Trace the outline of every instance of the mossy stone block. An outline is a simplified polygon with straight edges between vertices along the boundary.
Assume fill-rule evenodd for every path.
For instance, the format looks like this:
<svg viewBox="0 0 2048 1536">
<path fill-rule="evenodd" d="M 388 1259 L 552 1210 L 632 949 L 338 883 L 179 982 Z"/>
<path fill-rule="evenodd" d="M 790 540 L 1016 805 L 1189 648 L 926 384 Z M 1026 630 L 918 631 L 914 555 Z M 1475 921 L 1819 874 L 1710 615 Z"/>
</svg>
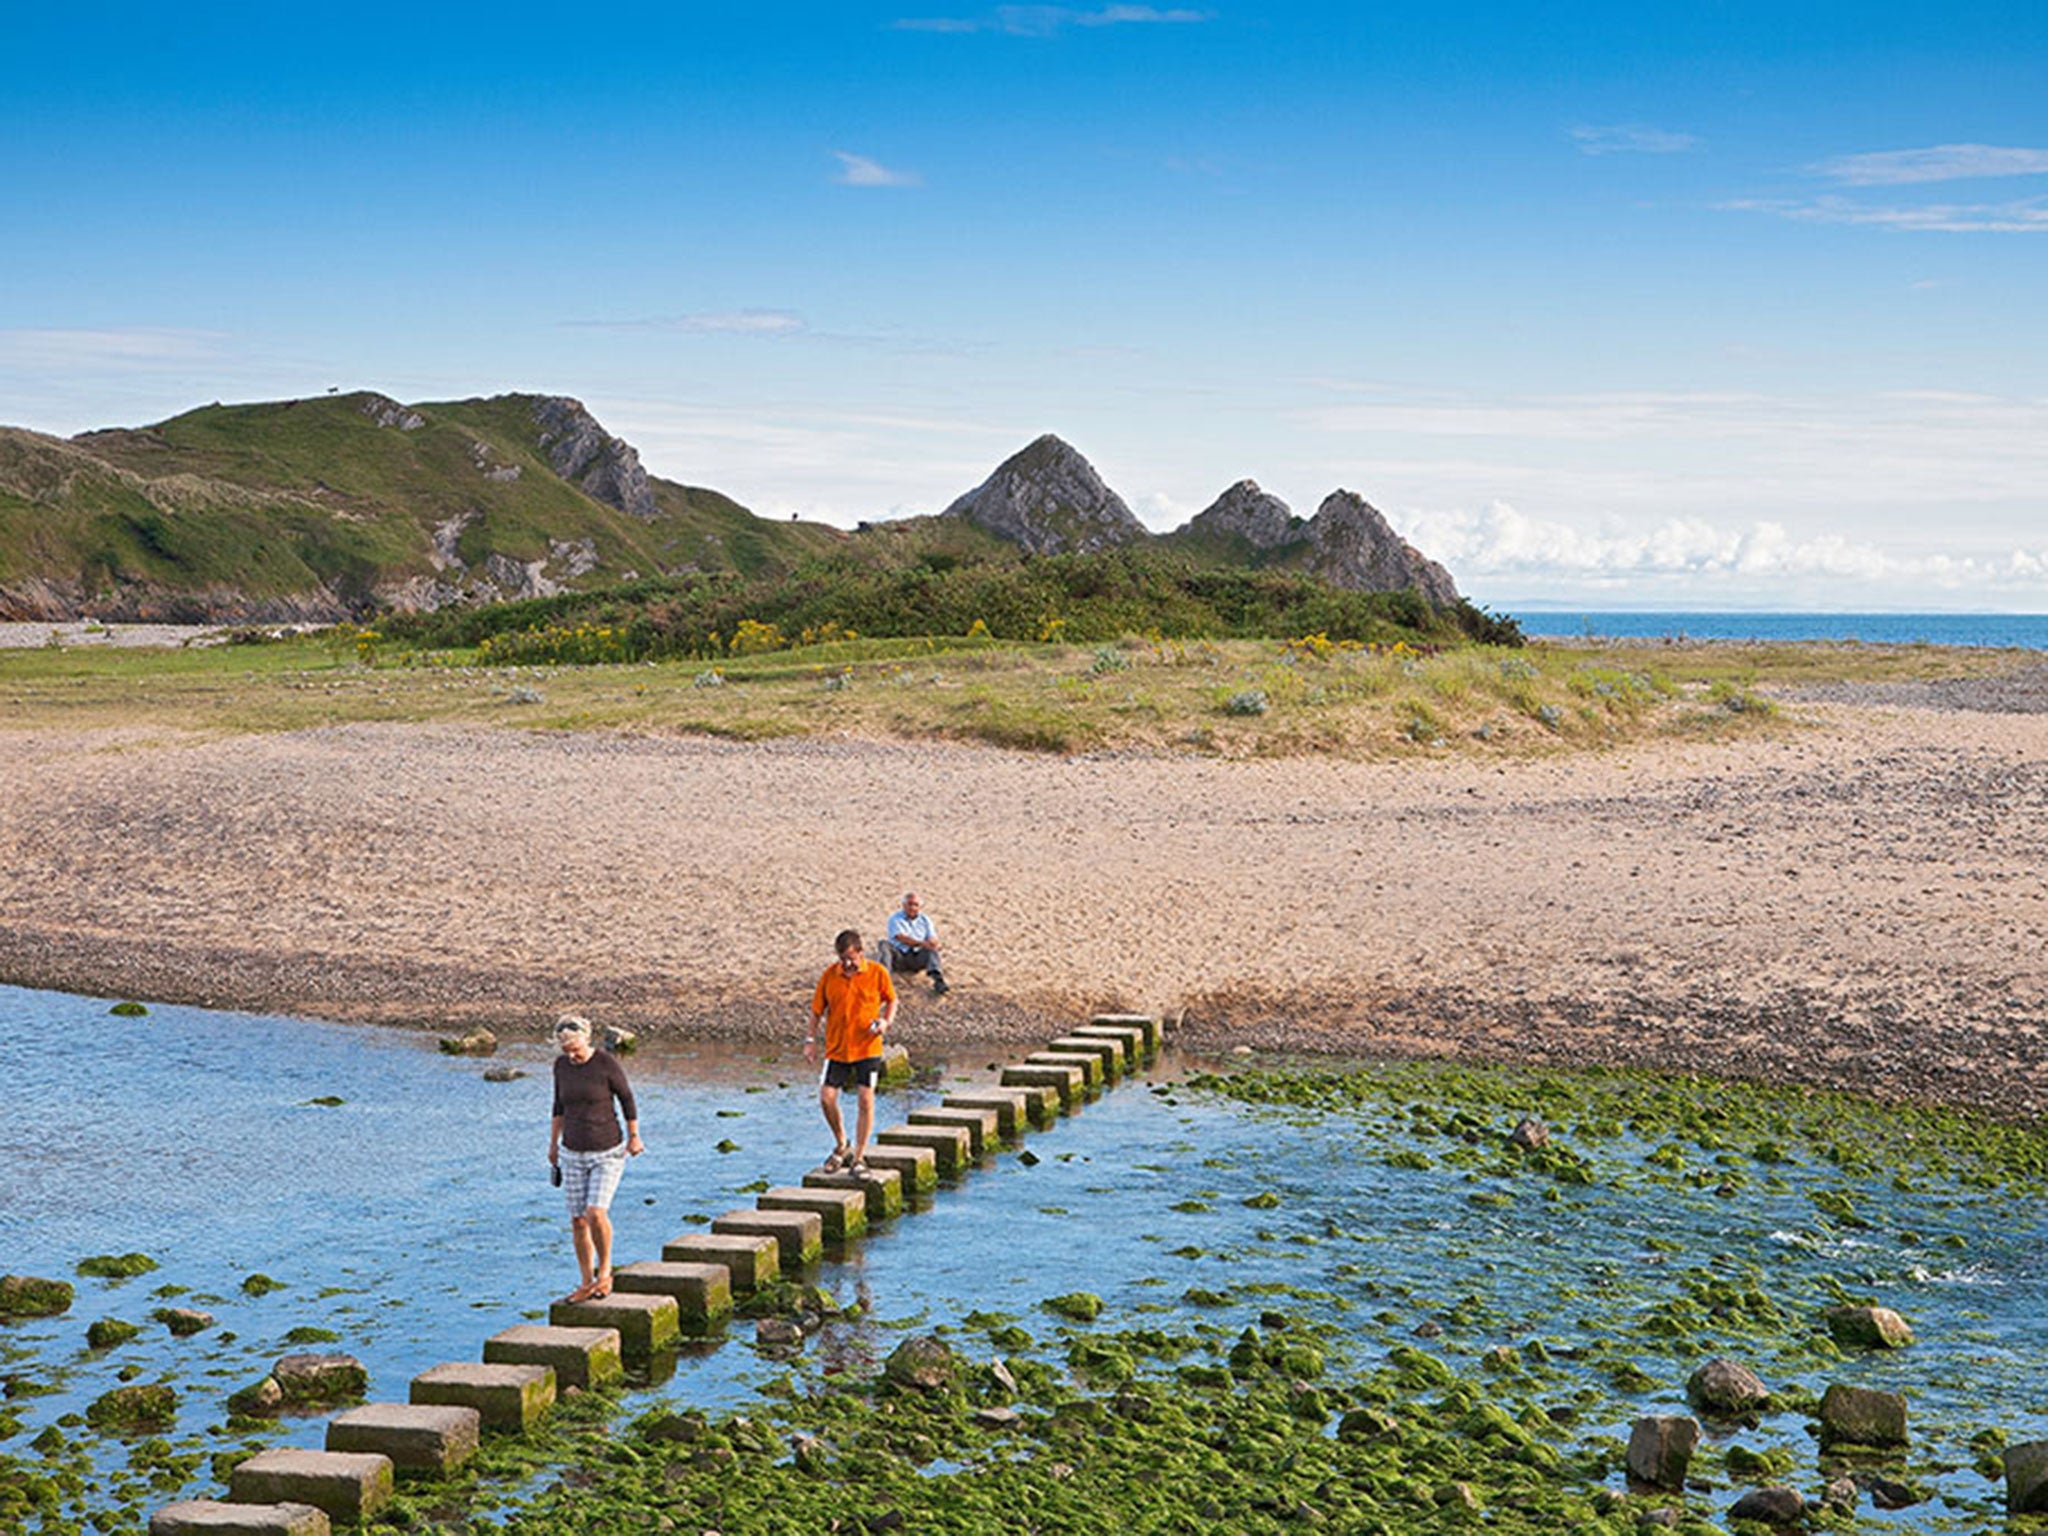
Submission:
<svg viewBox="0 0 2048 1536">
<path fill-rule="evenodd" d="M 727 1268 L 732 1292 L 745 1295 L 775 1282 L 780 1270 L 779 1243 L 772 1235 L 709 1232 L 687 1234 L 664 1244 L 662 1258 L 667 1263 L 720 1263 Z"/>
<path fill-rule="evenodd" d="M 262 1451 L 238 1464 L 229 1476 L 231 1498 L 238 1503 L 299 1503 L 313 1505 L 337 1523 L 360 1523 L 389 1503 L 393 1495 L 394 1467 L 389 1457 L 374 1453 L 348 1453 L 279 1447 Z"/>
<path fill-rule="evenodd" d="M 325 1439 L 326 1449 L 333 1452 L 377 1453 L 389 1457 L 396 1469 L 441 1478 L 463 1465 L 478 1449 L 481 1425 L 479 1411 L 467 1406 L 375 1403 L 344 1411 L 329 1422 Z"/>
<path fill-rule="evenodd" d="M 994 1149 L 1001 1139 L 1000 1124 L 1001 1117 L 999 1110 L 943 1106 L 913 1110 L 907 1117 L 908 1123 L 914 1126 L 958 1127 L 969 1131 L 970 1155 L 977 1158 Z"/>
<path fill-rule="evenodd" d="M 1043 1123 L 1033 1113 L 1033 1098 L 1040 1097 L 1051 1101 L 1046 1111 L 1046 1121 L 1057 1115 L 1057 1095 L 1021 1089 L 994 1089 L 951 1092 L 942 1100 L 941 1108 L 993 1111 L 997 1117 L 996 1134 L 1003 1139 L 1016 1139 L 1031 1124 Z"/>
<path fill-rule="evenodd" d="M 943 1177 L 951 1177 L 963 1172 L 972 1160 L 972 1137 L 964 1127 L 916 1125 L 902 1125 L 881 1130 L 875 1137 L 875 1142 L 888 1147 L 919 1147 L 931 1150 L 935 1157 L 939 1174 Z"/>
<path fill-rule="evenodd" d="M 1089 1024 L 1098 1027 L 1119 1027 L 1136 1028 L 1142 1031 L 1147 1051 L 1156 1050 L 1161 1043 L 1163 1035 L 1162 1021 L 1156 1016 L 1141 1014 L 1098 1014 L 1091 1017 Z"/>
<path fill-rule="evenodd" d="M 1087 1092 L 1085 1070 L 1074 1064 L 1058 1065 L 1021 1063 L 1004 1066 L 999 1077 L 1000 1086 L 1007 1087 L 1050 1089 L 1057 1094 L 1062 1113 L 1070 1111 Z"/>
<path fill-rule="evenodd" d="M 1150 1053 L 1145 1030 L 1136 1026 L 1088 1024 L 1077 1027 L 1071 1034 L 1082 1037 L 1115 1040 L 1122 1049 L 1126 1069 L 1137 1069 Z"/>
<path fill-rule="evenodd" d="M 936 1155 L 929 1147 L 915 1146 L 871 1145 L 866 1155 L 867 1164 L 871 1170 L 895 1172 L 899 1175 L 907 1192 L 928 1193 L 936 1189 L 938 1182 L 938 1167 Z"/>
<path fill-rule="evenodd" d="M 818 1259 L 822 1253 L 823 1233 L 822 1218 L 812 1211 L 739 1210 L 714 1218 L 712 1232 L 773 1237 L 778 1244 L 781 1267 L 785 1272 L 798 1270 Z"/>
<path fill-rule="evenodd" d="M 1027 1065 L 1075 1066 L 1081 1069 L 1087 1091 L 1091 1094 L 1099 1091 L 1107 1080 L 1103 1058 L 1096 1053 L 1057 1051 L 1047 1049 L 1031 1053 L 1024 1058 Z"/>
<path fill-rule="evenodd" d="M 630 1357 L 643 1358 L 675 1344 L 680 1334 L 680 1315 L 673 1296 L 615 1290 L 612 1295 L 579 1302 L 557 1301 L 550 1306 L 549 1323 L 559 1327 L 614 1329 L 618 1333 L 623 1350 Z"/>
<path fill-rule="evenodd" d="M 563 1327 L 520 1324 L 503 1330 L 484 1342 L 483 1361 L 493 1364 L 543 1365 L 552 1368 L 561 1387 L 589 1388 L 602 1386 L 623 1377 L 622 1342 L 616 1327 Z"/>
<path fill-rule="evenodd" d="M 730 1271 L 723 1263 L 678 1262 L 665 1261 L 638 1261 L 615 1270 L 615 1288 L 618 1293 L 665 1295 L 675 1302 L 680 1321 L 694 1326 L 714 1322 L 728 1315 L 733 1307 Z"/>
<path fill-rule="evenodd" d="M 331 1536 L 332 1525 L 326 1512 L 314 1506 L 300 1503 L 237 1503 L 200 1498 L 166 1506 L 150 1517 L 149 1536 Z"/>
<path fill-rule="evenodd" d="M 1102 1060 L 1106 1080 L 1113 1082 L 1122 1076 L 1125 1062 L 1123 1042 L 1111 1038 L 1076 1034 L 1054 1038 L 1047 1047 L 1051 1052 L 1066 1054 L 1094 1054 Z"/>
<path fill-rule="evenodd" d="M 451 1362 L 433 1367 L 413 1379 L 408 1395 L 413 1404 L 467 1408 L 476 1411 L 482 1428 L 520 1434 L 534 1428 L 557 1399 L 555 1371 L 548 1365 Z"/>
<path fill-rule="evenodd" d="M 803 1184 L 806 1189 L 834 1191 L 857 1191 L 862 1194 L 869 1224 L 898 1215 L 903 1209 L 903 1175 L 897 1170 L 877 1167 L 871 1161 L 866 1172 L 859 1175 L 847 1169 L 830 1174 L 815 1170 L 804 1174 Z"/>
</svg>

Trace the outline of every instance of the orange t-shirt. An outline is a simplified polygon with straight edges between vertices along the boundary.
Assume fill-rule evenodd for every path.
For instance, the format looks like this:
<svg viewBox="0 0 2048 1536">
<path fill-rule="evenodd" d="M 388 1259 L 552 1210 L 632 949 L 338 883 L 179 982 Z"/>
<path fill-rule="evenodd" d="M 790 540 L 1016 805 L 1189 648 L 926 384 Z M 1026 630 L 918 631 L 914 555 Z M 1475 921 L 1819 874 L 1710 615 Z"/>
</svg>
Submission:
<svg viewBox="0 0 2048 1536">
<path fill-rule="evenodd" d="M 888 969 L 871 960 L 863 960 L 860 971 L 849 978 L 836 963 L 826 969 L 815 989 L 811 1012 L 826 1015 L 826 1056 L 833 1061 L 859 1061 L 884 1053 L 883 1037 L 868 1031 L 886 1002 L 893 1002 L 897 995 Z"/>
</svg>

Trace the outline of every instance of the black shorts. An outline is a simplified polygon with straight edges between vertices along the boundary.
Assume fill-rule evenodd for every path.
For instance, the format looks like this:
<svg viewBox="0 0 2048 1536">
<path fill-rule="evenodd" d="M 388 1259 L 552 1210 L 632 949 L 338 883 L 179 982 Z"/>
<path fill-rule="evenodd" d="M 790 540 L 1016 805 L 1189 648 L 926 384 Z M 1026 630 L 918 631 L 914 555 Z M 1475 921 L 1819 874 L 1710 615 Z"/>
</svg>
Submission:
<svg viewBox="0 0 2048 1536">
<path fill-rule="evenodd" d="M 884 1058 L 878 1055 L 855 1061 L 827 1060 L 822 1081 L 824 1085 L 836 1088 L 857 1087 L 873 1087 L 878 1079 Z"/>
</svg>

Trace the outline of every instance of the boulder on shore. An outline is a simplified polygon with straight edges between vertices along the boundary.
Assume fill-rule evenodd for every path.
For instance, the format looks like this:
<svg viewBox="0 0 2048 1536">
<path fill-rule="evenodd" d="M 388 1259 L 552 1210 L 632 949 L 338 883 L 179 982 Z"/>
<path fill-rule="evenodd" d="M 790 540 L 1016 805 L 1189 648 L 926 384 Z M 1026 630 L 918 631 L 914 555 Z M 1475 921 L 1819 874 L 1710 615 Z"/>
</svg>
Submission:
<svg viewBox="0 0 2048 1536">
<path fill-rule="evenodd" d="M 2007 1494 L 2007 1508 L 2012 1515 L 2048 1513 L 2048 1439 L 2008 1447 L 2003 1457 Z"/>
<path fill-rule="evenodd" d="M 1690 1417 L 1657 1415 L 1639 1418 L 1633 1426 L 1626 1454 L 1627 1475 L 1636 1483 L 1659 1489 L 1682 1490 L 1691 1457 L 1701 1438 L 1700 1424 Z"/>
<path fill-rule="evenodd" d="M 1835 1383 L 1828 1387 L 1819 1406 L 1821 1448 L 1849 1445 L 1889 1448 L 1907 1444 L 1907 1401 L 1899 1394 Z"/>
<path fill-rule="evenodd" d="M 1914 1336 L 1908 1323 L 1896 1312 L 1885 1307 L 1844 1305 L 1830 1308 L 1823 1317 L 1831 1336 L 1837 1344 L 1852 1347 L 1896 1349 L 1911 1344 Z"/>
<path fill-rule="evenodd" d="M 1761 1409 L 1769 1401 L 1769 1390 L 1755 1373 L 1743 1365 L 1725 1358 L 1715 1358 L 1700 1366 L 1687 1381 L 1687 1399 L 1704 1412 L 1725 1416 L 1737 1416 Z"/>
<path fill-rule="evenodd" d="M 1789 1527 L 1803 1524 L 1806 1517 L 1806 1501 L 1795 1489 L 1773 1486 L 1752 1489 L 1741 1496 L 1727 1512 L 1730 1521 L 1747 1520 L 1778 1527 Z"/>
<path fill-rule="evenodd" d="M 20 1275 L 0 1275 L 0 1319 L 57 1316 L 69 1310 L 74 1297 L 74 1287 L 67 1282 Z"/>
</svg>

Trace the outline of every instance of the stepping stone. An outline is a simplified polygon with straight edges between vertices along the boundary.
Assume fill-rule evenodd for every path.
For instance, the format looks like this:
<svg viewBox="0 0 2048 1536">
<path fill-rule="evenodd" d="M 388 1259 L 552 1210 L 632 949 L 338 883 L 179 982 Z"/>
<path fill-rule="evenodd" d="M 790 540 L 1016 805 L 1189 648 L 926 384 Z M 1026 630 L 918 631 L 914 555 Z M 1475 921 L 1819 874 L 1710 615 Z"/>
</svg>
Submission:
<svg viewBox="0 0 2048 1536">
<path fill-rule="evenodd" d="M 1048 1066 L 1050 1065 L 1006 1065 L 999 1076 L 1002 1087 L 1049 1088 L 1057 1093 L 1062 1112 L 1069 1112 L 1086 1092 L 1085 1070 L 1078 1065 Z"/>
<path fill-rule="evenodd" d="M 476 1409 L 458 1406 L 372 1403 L 343 1412 L 328 1422 L 325 1447 L 331 1452 L 370 1452 L 388 1457 L 396 1469 L 445 1477 L 477 1452 L 480 1435 L 480 1415 Z"/>
<path fill-rule="evenodd" d="M 1124 1048 L 1121 1040 L 1075 1034 L 1071 1034 L 1049 1041 L 1048 1050 L 1055 1053 L 1068 1054 L 1095 1054 L 1102 1060 L 1106 1080 L 1113 1082 L 1122 1075 L 1124 1062 Z"/>
<path fill-rule="evenodd" d="M 1143 1030 L 1146 1051 L 1156 1050 L 1162 1042 L 1163 1034 L 1162 1022 L 1157 1016 L 1136 1014 L 1099 1014 L 1091 1017 L 1090 1024 L 1094 1026 L 1133 1027 Z"/>
<path fill-rule="evenodd" d="M 560 1386 L 588 1390 L 622 1378 L 622 1340 L 616 1327 L 558 1327 L 523 1324 L 509 1327 L 484 1342 L 483 1361 L 494 1364 L 541 1365 L 551 1367 Z"/>
<path fill-rule="evenodd" d="M 464 1407 L 476 1410 L 483 1428 L 523 1434 L 535 1426 L 557 1399 L 554 1369 L 546 1365 L 482 1364 L 451 1362 L 435 1366 L 412 1380 L 408 1396 L 413 1404 Z"/>
<path fill-rule="evenodd" d="M 720 1263 L 728 1268 L 730 1289 L 735 1294 L 746 1294 L 773 1283 L 779 1275 L 779 1245 L 774 1236 L 703 1232 L 686 1234 L 663 1245 L 663 1262 L 682 1263 Z"/>
<path fill-rule="evenodd" d="M 315 1506 L 297 1503 L 255 1504 L 200 1499 L 165 1506 L 151 1517 L 149 1536 L 331 1536 L 331 1524 L 327 1514 Z"/>
<path fill-rule="evenodd" d="M 1003 1139 L 1016 1139 L 1028 1125 L 1047 1125 L 1058 1113 L 1057 1093 L 1040 1090 L 990 1088 L 948 1094 L 942 1101 L 942 1108 L 992 1110 L 997 1114 L 997 1132 Z"/>
<path fill-rule="evenodd" d="M 1122 1047 L 1127 1068 L 1137 1069 L 1149 1053 L 1144 1029 L 1136 1026 L 1089 1024 L 1078 1027 L 1070 1033 L 1073 1037 L 1117 1040 Z"/>
<path fill-rule="evenodd" d="M 695 1324 L 713 1323 L 733 1310 L 729 1269 L 724 1264 L 663 1261 L 637 1261 L 614 1270 L 615 1293 L 642 1293 L 667 1296 L 675 1302 L 680 1321 Z"/>
<path fill-rule="evenodd" d="M 714 1233 L 773 1237 L 778 1244 L 780 1265 L 784 1271 L 795 1271 L 818 1259 L 822 1251 L 823 1222 L 816 1212 L 808 1211 L 768 1211 L 755 1209 L 734 1211 L 713 1219 L 712 1228 Z"/>
<path fill-rule="evenodd" d="M 557 1301 L 550 1306 L 549 1321 L 554 1326 L 608 1328 L 617 1330 L 625 1354 L 641 1358 L 673 1345 L 680 1335 L 680 1317 L 676 1302 L 671 1296 L 615 1290 L 611 1296 L 580 1302 Z"/>
<path fill-rule="evenodd" d="M 993 1109 L 977 1109 L 954 1106 L 912 1110 L 906 1119 L 913 1126 L 957 1127 L 969 1131 L 971 1155 L 977 1158 L 995 1147 L 1000 1139 L 1000 1111 Z"/>
<path fill-rule="evenodd" d="M 875 1140 L 888 1147 L 924 1147 L 934 1152 L 939 1175 L 951 1178 L 964 1170 L 972 1158 L 972 1137 L 965 1127 L 903 1125 L 889 1128 L 877 1133 Z"/>
<path fill-rule="evenodd" d="M 1026 1065 L 1066 1065 L 1079 1067 L 1083 1070 L 1086 1089 L 1091 1095 L 1101 1089 L 1105 1082 L 1107 1074 L 1102 1056 L 1093 1052 L 1082 1053 L 1042 1050 L 1025 1056 Z"/>
<path fill-rule="evenodd" d="M 865 1157 L 870 1170 L 896 1172 L 901 1178 L 906 1192 L 927 1193 L 937 1188 L 938 1176 L 936 1155 L 929 1147 L 871 1145 Z"/>
<path fill-rule="evenodd" d="M 813 1212 L 821 1219 L 823 1236 L 835 1242 L 843 1242 L 864 1234 L 867 1226 L 867 1200 L 865 1192 L 859 1189 L 839 1190 L 784 1186 L 770 1189 L 757 1196 L 757 1209 L 768 1212 Z"/>
<path fill-rule="evenodd" d="M 868 1173 L 861 1175 L 843 1171 L 828 1174 L 815 1170 L 804 1174 L 803 1185 L 807 1190 L 858 1190 L 864 1197 L 868 1224 L 900 1214 L 903 1207 L 903 1175 L 899 1170 L 878 1168 L 870 1161 Z"/>
<path fill-rule="evenodd" d="M 231 1499 L 237 1503 L 274 1504 L 286 1503 L 309 1504 L 321 1510 L 335 1523 L 359 1523 L 386 1505 L 393 1496 L 394 1469 L 389 1456 L 372 1453 L 348 1453 L 277 1447 L 260 1452 L 235 1465 L 229 1476 Z"/>
</svg>

